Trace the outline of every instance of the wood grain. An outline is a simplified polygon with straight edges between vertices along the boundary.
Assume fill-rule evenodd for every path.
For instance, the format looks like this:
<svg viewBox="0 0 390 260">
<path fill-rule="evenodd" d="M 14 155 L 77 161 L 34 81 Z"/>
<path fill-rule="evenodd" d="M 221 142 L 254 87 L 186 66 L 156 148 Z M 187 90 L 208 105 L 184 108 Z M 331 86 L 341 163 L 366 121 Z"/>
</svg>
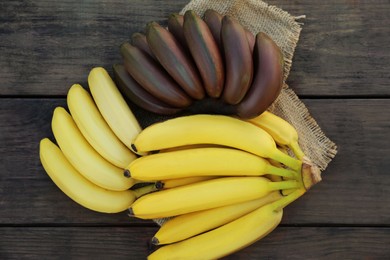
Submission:
<svg viewBox="0 0 390 260">
<path fill-rule="evenodd" d="M 297 20 L 303 23 L 301 35 L 295 53 L 291 72 L 287 83 L 301 96 L 373 96 L 377 97 L 390 96 L 389 80 L 390 60 L 390 15 L 390 1 L 367 1 L 359 0 L 355 1 L 341 0 L 322 1 L 315 4 L 311 1 L 282 1 L 272 0 L 266 2 L 277 6 L 290 13 L 294 16 L 306 15 L 305 19 Z"/>
<path fill-rule="evenodd" d="M 111 72 L 111 65 L 120 61 L 118 46 L 129 38 L 133 32 L 142 31 L 146 23 L 152 20 L 165 24 L 167 16 L 171 13 L 180 11 L 188 1 L 133 1 L 117 0 L 113 1 L 99 0 L 90 2 L 66 1 L 7 1 L 0 2 L 0 39 L 0 77 L 2 81 L 0 95 L 65 95 L 71 84 L 78 83 L 85 85 L 88 72 L 93 66 L 103 66 Z M 272 0 L 267 2 L 290 12 L 293 16 L 306 15 L 306 19 L 300 20 L 304 25 L 294 58 L 292 70 L 288 80 L 289 85 L 301 96 L 363 96 L 388 97 L 390 93 L 389 83 L 390 55 L 390 16 L 390 5 L 388 1 L 343 1 L 335 0 L 322 2 L 314 5 L 311 0 L 297 1 L 280 1 Z"/>
<path fill-rule="evenodd" d="M 0 234 L 2 238 L 0 242 L 1 255 L 3 259 L 95 259 L 145 259 L 149 253 L 148 242 L 158 228 L 136 227 L 0 227 Z M 388 245 L 390 241 L 390 229 L 374 228 L 356 228 L 334 227 L 325 228 L 309 227 L 287 227 L 279 226 L 271 233 L 260 241 L 223 259 L 286 259 L 287 255 L 289 259 L 386 259 L 390 253 Z"/>
<path fill-rule="evenodd" d="M 188 2 L 184 0 L 178 1 L 138 1 L 117 0 L 113 1 L 105 0 L 78 2 L 80 1 L 32 1 L 24 0 L 22 1 L 2 1 L 0 5 L 0 36 L 1 40 L 0 55 L 0 78 L 2 78 L 2 86 L 0 90 L 0 95 L 63 95 L 73 83 L 86 84 L 87 76 L 90 69 L 96 66 L 102 66 L 110 70 L 114 62 L 120 61 L 119 46 L 122 42 L 129 40 L 132 33 L 143 30 L 146 23 L 152 20 L 163 23 L 170 13 L 179 11 Z"/>
<path fill-rule="evenodd" d="M 387 171 L 390 167 L 390 162 L 385 155 L 390 154 L 390 137 L 384 129 L 390 129 L 390 120 L 384 120 L 383 115 L 390 115 L 390 103 L 385 99 L 370 100 L 360 99 L 308 99 L 303 100 L 326 134 L 339 145 L 339 154 L 323 174 L 323 181 L 315 186 L 301 199 L 286 209 L 284 224 L 327 224 L 390 225 L 390 208 L 382 206 L 390 204 L 388 193 L 390 185 L 390 178 Z M 0 130 L 2 134 L 0 138 L 0 166 L 2 170 L 0 177 L 0 189 L 1 207 L 8 209 L 0 215 L 0 224 L 14 224 L 55 223 L 59 224 L 80 223 L 91 224 L 102 223 L 128 225 L 132 223 L 144 224 L 149 222 L 129 219 L 125 213 L 112 215 L 99 214 L 82 208 L 69 199 L 56 187 L 45 173 L 39 161 L 38 150 L 39 140 L 45 137 L 53 138 L 51 133 L 50 124 L 53 109 L 57 106 L 67 106 L 64 99 L 11 99 L 2 99 L 0 106 Z M 145 127 L 145 120 L 152 123 L 155 118 L 139 117 Z"/>
</svg>

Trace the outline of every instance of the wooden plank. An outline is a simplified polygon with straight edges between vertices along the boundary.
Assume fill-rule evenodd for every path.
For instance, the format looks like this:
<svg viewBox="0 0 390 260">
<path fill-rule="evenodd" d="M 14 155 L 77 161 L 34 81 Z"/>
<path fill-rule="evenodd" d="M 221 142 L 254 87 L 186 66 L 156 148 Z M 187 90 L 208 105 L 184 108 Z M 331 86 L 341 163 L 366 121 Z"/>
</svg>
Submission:
<svg viewBox="0 0 390 260">
<path fill-rule="evenodd" d="M 134 1 L 121 0 L 75 1 L 21 1 L 2 1 L 0 5 L 0 35 L 1 39 L 0 50 L 0 74 L 1 82 L 0 95 L 56 95 L 65 94 L 70 86 L 75 83 L 86 83 L 89 70 L 95 66 L 102 66 L 110 70 L 113 63 L 120 61 L 119 46 L 122 42 L 129 40 L 132 33 L 143 30 L 147 22 L 156 21 L 163 23 L 170 13 L 180 11 L 188 1 L 184 0 L 176 1 L 170 0 L 159 4 L 152 0 Z"/>
<path fill-rule="evenodd" d="M 120 61 L 118 46 L 134 32 L 142 30 L 147 22 L 154 20 L 164 24 L 169 13 L 180 11 L 189 0 L 156 2 L 151 0 L 133 1 L 118 0 L 114 1 L 101 0 L 90 2 L 68 1 L 8 1 L 1 1 L 0 15 L 1 19 L 0 28 L 0 77 L 2 81 L 0 95 L 64 95 L 72 83 L 80 83 L 85 85 L 89 70 L 95 66 L 102 66 L 111 71 L 112 64 Z M 390 18 L 390 3 L 386 1 L 345 1 L 333 0 L 319 3 L 307 0 L 297 2 L 293 1 L 271 0 L 267 3 L 275 5 L 289 12 L 294 16 L 305 15 L 303 30 L 296 50 L 291 74 L 288 80 L 289 85 L 300 95 L 305 96 L 390 96 L 390 91 L 388 87 L 390 63 Z"/>
<path fill-rule="evenodd" d="M 26 227 L 0 227 L 1 238 L 0 243 L 1 255 L 3 259 L 37 259 L 47 258 L 54 259 L 71 258 L 126 259 L 145 259 L 149 252 L 147 242 L 157 230 L 157 228 L 137 227 Z M 335 259 L 386 259 L 390 253 L 390 228 L 375 228 L 331 227 L 326 228 L 312 227 L 279 227 L 268 236 L 252 245 L 223 259 L 287 259 Z"/>
<path fill-rule="evenodd" d="M 390 153 L 390 145 L 388 131 L 390 124 L 390 103 L 385 99 L 364 100 L 358 99 L 308 99 L 303 100 L 323 130 L 339 147 L 339 153 L 323 175 L 323 181 L 314 187 L 303 197 L 286 209 L 284 224 L 311 224 L 320 223 L 325 225 L 332 224 L 390 225 L 390 208 L 383 205 L 390 205 L 389 187 L 390 183 L 388 171 L 390 163 L 386 156 Z M 0 224 L 68 223 L 93 224 L 100 223 L 128 225 L 133 224 L 153 224 L 149 221 L 130 220 L 125 213 L 112 215 L 100 214 L 84 209 L 67 198 L 51 181 L 44 171 L 39 161 L 38 152 L 38 144 L 40 139 L 47 136 L 53 139 L 50 128 L 50 122 L 53 109 L 58 105 L 66 106 L 65 99 L 8 99 L 2 98 L 0 104 L 0 170 L 0 205 L 4 209 L 0 215 Z M 143 124 L 145 119 L 140 117 Z"/>
<path fill-rule="evenodd" d="M 390 190 L 390 177 L 388 173 L 390 162 L 387 157 L 390 152 L 390 137 L 389 133 L 390 125 L 390 102 L 385 99 L 374 99 L 370 100 L 358 99 L 326 99 L 322 100 L 304 99 L 303 101 L 326 135 L 332 139 L 338 146 L 338 153 L 328 168 L 323 174 L 323 180 L 292 206 L 290 210 L 286 212 L 286 218 L 293 223 L 304 223 L 308 222 L 315 223 L 356 224 L 390 224 L 390 219 L 385 206 L 390 204 L 390 198 L 387 194 Z M 369 212 L 377 212 L 374 214 L 366 214 Z"/>
<path fill-rule="evenodd" d="M 390 29 L 388 25 L 390 21 L 390 1 L 344 1 L 336 0 L 317 2 L 309 1 L 286 1 L 270 0 L 266 3 L 275 5 L 289 12 L 295 16 L 306 15 L 306 19 L 298 20 L 303 23 L 301 35 L 294 57 L 292 69 L 287 83 L 300 95 L 343 96 L 390 96 L 390 91 L 388 87 L 389 77 L 388 72 L 390 68 Z"/>
</svg>

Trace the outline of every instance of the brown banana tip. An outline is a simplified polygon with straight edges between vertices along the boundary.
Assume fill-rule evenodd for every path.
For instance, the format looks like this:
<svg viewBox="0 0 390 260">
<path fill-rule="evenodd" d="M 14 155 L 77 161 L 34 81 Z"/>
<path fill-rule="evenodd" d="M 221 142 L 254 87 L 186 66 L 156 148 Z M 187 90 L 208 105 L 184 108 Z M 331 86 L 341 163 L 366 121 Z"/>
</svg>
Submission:
<svg viewBox="0 0 390 260">
<path fill-rule="evenodd" d="M 194 16 L 196 15 L 195 11 L 191 10 L 187 10 L 184 15 L 184 16 L 188 15 L 187 16 L 189 15 Z"/>
<path fill-rule="evenodd" d="M 164 183 L 160 181 L 157 181 L 155 184 L 156 189 L 158 190 L 162 190 L 164 187 Z"/>
<path fill-rule="evenodd" d="M 126 46 L 132 45 L 128 42 L 124 42 L 120 44 L 119 48 L 122 56 L 123 56 L 126 48 Z"/>
<path fill-rule="evenodd" d="M 124 171 L 123 175 L 127 178 L 130 178 L 131 176 L 131 174 L 129 170 L 128 169 L 124 170 Z"/>
<path fill-rule="evenodd" d="M 159 241 L 156 237 L 152 237 L 151 242 L 150 240 L 151 244 L 155 245 L 159 245 Z"/>
<path fill-rule="evenodd" d="M 180 17 L 180 14 L 176 13 L 171 13 L 169 16 L 169 18 L 175 18 Z"/>
<path fill-rule="evenodd" d="M 112 67 L 115 71 L 120 65 L 120 64 L 115 63 L 117 64 L 113 64 Z"/>
<path fill-rule="evenodd" d="M 138 151 L 135 145 L 133 144 L 131 144 L 131 148 L 136 154 Z"/>
<path fill-rule="evenodd" d="M 153 27 L 154 26 L 158 25 L 158 23 L 154 21 L 150 21 L 152 22 L 149 22 L 146 24 L 146 28 L 147 30 Z"/>
</svg>

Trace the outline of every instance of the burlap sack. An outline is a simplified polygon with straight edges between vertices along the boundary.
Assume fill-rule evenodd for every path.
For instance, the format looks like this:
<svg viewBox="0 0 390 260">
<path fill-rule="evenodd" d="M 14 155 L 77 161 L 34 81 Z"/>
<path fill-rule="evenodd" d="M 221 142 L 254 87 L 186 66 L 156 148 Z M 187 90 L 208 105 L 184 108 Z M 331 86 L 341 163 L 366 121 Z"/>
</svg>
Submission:
<svg viewBox="0 0 390 260">
<path fill-rule="evenodd" d="M 257 0 L 193 0 L 181 10 L 181 14 L 188 10 L 193 10 L 203 17 L 204 12 L 208 9 L 213 9 L 222 14 L 227 14 L 236 18 L 246 28 L 256 35 L 260 31 L 264 32 L 270 36 L 283 51 L 285 60 L 285 80 L 287 79 L 290 70 L 295 49 L 302 29 L 297 20 L 305 16 L 294 17 L 277 7 L 268 5 L 264 2 Z M 327 166 L 337 152 L 337 148 L 334 142 L 327 138 L 316 122 L 311 116 L 307 108 L 290 87 L 285 83 L 280 95 L 268 110 L 283 118 L 289 122 L 297 129 L 299 136 L 299 144 L 306 155 L 321 171 L 325 170 Z"/>
</svg>

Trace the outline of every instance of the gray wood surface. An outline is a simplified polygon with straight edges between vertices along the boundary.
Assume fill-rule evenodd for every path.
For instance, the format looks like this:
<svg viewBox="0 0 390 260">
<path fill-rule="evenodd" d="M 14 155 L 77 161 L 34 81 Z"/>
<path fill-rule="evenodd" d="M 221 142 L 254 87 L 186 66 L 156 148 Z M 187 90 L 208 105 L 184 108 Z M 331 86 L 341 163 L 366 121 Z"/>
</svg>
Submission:
<svg viewBox="0 0 390 260">
<path fill-rule="evenodd" d="M 2 256 L 8 259 L 87 259 L 93 258 L 104 259 L 144 259 L 152 249 L 148 245 L 148 240 L 158 230 L 154 227 L 30 227 L 22 228 L 16 227 L 14 228 L 1 228 L 0 233 L 1 237 L 0 248 L 4 249 Z M 365 228 L 345 227 L 309 227 L 301 228 L 280 226 L 265 238 L 254 244 L 223 259 L 229 260 L 244 259 L 387 259 L 390 253 L 388 245 L 390 241 L 390 230 L 372 227 Z"/>
<path fill-rule="evenodd" d="M 44 137 L 53 138 L 50 127 L 52 113 L 55 106 L 66 106 L 65 96 L 72 83 L 80 83 L 85 86 L 89 70 L 95 66 L 103 66 L 111 72 L 111 65 L 120 60 L 118 48 L 121 42 L 128 40 L 133 32 L 142 31 L 146 22 L 155 21 L 165 25 L 169 13 L 180 11 L 189 0 L 143 1 L 106 0 L 86 1 L 49 1 L 5 0 L 0 3 L 0 259 L 90 259 L 145 259 L 148 253 L 147 242 L 158 228 L 154 222 L 129 218 L 125 212 L 117 214 L 100 214 L 81 207 L 64 195 L 47 176 L 40 163 L 38 153 L 39 140 Z M 311 189 L 305 196 L 286 208 L 281 226 L 264 239 L 225 259 L 387 259 L 390 255 L 390 195 L 390 163 L 387 157 L 390 153 L 390 79 L 389 75 L 390 67 L 390 1 L 301 1 L 271 0 L 267 2 L 276 5 L 296 16 L 306 15 L 306 19 L 300 20 L 304 25 L 296 51 L 288 83 L 302 99 L 326 135 L 338 145 L 338 154 L 323 174 L 323 181 Z M 134 107 L 134 111 L 143 126 L 161 119 Z"/>
</svg>

